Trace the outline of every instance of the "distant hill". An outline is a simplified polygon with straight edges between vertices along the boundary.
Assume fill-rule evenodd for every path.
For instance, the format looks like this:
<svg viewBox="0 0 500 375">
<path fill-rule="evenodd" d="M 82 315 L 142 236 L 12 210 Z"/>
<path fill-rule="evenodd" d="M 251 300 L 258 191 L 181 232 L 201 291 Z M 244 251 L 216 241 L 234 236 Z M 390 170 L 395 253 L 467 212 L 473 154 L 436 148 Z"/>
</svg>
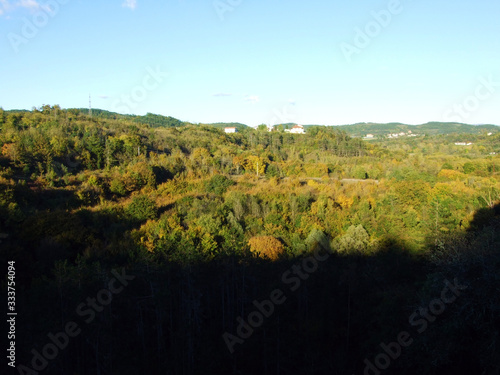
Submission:
<svg viewBox="0 0 500 375">
<path fill-rule="evenodd" d="M 419 125 L 409 125 L 397 122 L 391 123 L 376 123 L 366 122 L 347 125 L 330 126 L 344 131 L 351 136 L 356 137 L 366 137 L 369 133 L 378 138 L 382 137 L 386 137 L 390 134 L 410 131 L 414 134 L 419 135 L 432 135 L 457 133 L 470 134 L 478 134 L 490 132 L 495 133 L 500 131 L 500 126 L 490 124 L 472 125 L 461 123 L 437 122 L 430 122 Z M 92 109 L 92 116 L 96 118 L 113 119 L 125 119 L 154 127 L 178 127 L 192 124 L 185 122 L 173 117 L 150 113 L 142 116 L 138 115 L 125 115 L 101 109 Z M 210 126 L 222 129 L 226 127 L 235 127 L 240 131 L 252 128 L 244 124 L 236 122 L 224 123 L 225 122 L 211 123 L 210 124 L 202 123 L 197 125 Z M 281 126 L 285 129 L 291 129 L 296 123 L 285 123 L 283 124 L 274 125 L 275 128 Z M 77 108 L 83 115 L 88 113 L 88 108 Z M 321 127 L 326 125 L 303 125 L 305 129 L 317 126 Z M 28 110 L 8 110 L 4 112 L 28 112 Z"/>
<path fill-rule="evenodd" d="M 139 123 L 148 125 L 152 127 L 176 127 L 183 126 L 186 124 L 184 122 L 173 117 L 160 115 L 151 113 L 142 116 L 134 115 L 124 115 L 112 112 L 106 110 L 96 109 L 92 109 L 92 116 L 97 118 L 114 119 L 127 119 Z M 81 109 L 80 107 L 79 111 L 83 113 L 88 113 L 88 109 Z"/>
<path fill-rule="evenodd" d="M 187 125 L 195 125 L 188 122 L 185 122 L 173 117 L 150 113 L 142 116 L 134 115 L 124 115 L 100 109 L 92 109 L 92 116 L 100 118 L 107 118 L 118 119 L 122 118 L 131 120 L 142 124 L 146 124 L 152 127 L 179 127 Z M 226 127 L 235 127 L 240 131 L 249 127 L 247 125 L 233 122 L 229 123 L 212 123 L 208 124 L 204 123 L 197 124 L 199 125 L 216 127 L 222 129 Z M 84 113 L 88 113 L 88 109 L 77 109 Z"/>
<path fill-rule="evenodd" d="M 152 127 L 177 127 L 184 126 L 186 123 L 173 117 L 168 116 L 164 116 L 150 113 L 148 113 L 144 116 L 140 116 L 135 118 L 133 120 L 141 123 L 146 124 Z"/>
<path fill-rule="evenodd" d="M 384 137 L 390 134 L 410 131 L 414 134 L 422 134 L 431 135 L 456 133 L 477 134 L 488 132 L 500 132 L 500 127 L 496 125 L 492 125 L 488 124 L 484 125 L 472 125 L 460 123 L 428 122 L 430 123 L 418 125 L 410 125 L 399 123 L 388 123 L 384 124 L 376 123 L 360 123 L 349 125 L 333 126 L 347 132 L 349 135 L 357 137 L 366 137 L 366 135 L 371 134 L 377 137 Z M 319 125 L 305 125 L 306 130 L 309 127 Z"/>
</svg>

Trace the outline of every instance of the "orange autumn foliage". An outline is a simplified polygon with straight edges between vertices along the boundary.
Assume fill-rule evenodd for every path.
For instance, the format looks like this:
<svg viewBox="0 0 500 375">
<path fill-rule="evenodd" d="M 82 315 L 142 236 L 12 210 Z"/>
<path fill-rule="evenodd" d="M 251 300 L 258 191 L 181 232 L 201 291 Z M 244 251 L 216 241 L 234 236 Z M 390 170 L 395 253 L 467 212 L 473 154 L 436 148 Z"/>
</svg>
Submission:
<svg viewBox="0 0 500 375">
<path fill-rule="evenodd" d="M 279 240 L 272 236 L 257 236 L 251 238 L 248 242 L 251 252 L 256 255 L 263 258 L 267 258 L 273 260 L 277 260 L 284 250 L 283 244 Z"/>
</svg>

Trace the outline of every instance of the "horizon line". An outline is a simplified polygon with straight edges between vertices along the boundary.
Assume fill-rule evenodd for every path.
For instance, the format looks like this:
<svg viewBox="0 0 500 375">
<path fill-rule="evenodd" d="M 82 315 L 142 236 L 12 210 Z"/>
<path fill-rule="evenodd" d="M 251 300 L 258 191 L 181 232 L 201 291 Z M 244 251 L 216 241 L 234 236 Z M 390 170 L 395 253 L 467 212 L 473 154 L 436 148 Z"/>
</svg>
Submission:
<svg viewBox="0 0 500 375">
<path fill-rule="evenodd" d="M 417 126 L 426 125 L 431 123 L 450 124 L 455 124 L 471 126 L 493 126 L 500 127 L 500 124 L 488 123 L 479 123 L 475 124 L 456 122 L 452 122 L 431 120 L 423 123 L 413 124 L 395 121 L 385 122 L 372 122 L 368 121 L 345 124 L 334 125 L 332 124 L 307 124 L 301 123 L 302 126 L 349 126 L 365 124 L 368 125 L 386 125 L 391 124 L 411 126 Z M 143 117 L 149 114 L 165 117 L 170 117 L 178 120 L 184 123 L 195 124 L 204 124 L 208 125 L 219 124 L 238 124 L 253 128 L 263 125 L 270 127 L 289 124 L 298 125 L 299 123 L 290 122 L 288 123 L 281 123 L 272 125 L 263 123 L 253 126 L 237 121 L 218 121 L 209 123 L 201 122 L 193 122 L 181 120 L 173 116 L 149 112 L 144 115 L 136 114 L 126 114 L 115 112 L 109 110 L 97 108 L 92 108 L 92 111 L 102 111 L 123 116 L 128 116 Z M 5 109 L 0 105 L 0 109 L 4 111 L 20 111 L 33 112 L 34 109 L 39 109 L 33 105 L 32 109 Z M 88 111 L 88 108 L 78 108 L 74 107 L 64 108 L 61 107 L 61 110 L 69 110 L 71 109 L 84 110 Z M 50 107 L 56 106 L 58 104 L 55 104 Z"/>
</svg>

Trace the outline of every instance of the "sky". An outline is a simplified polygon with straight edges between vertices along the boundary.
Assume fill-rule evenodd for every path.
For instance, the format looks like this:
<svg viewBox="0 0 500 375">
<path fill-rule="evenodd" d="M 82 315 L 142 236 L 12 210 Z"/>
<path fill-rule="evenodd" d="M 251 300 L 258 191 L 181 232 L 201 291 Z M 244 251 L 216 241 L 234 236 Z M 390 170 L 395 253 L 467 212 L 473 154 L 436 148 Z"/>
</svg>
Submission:
<svg viewBox="0 0 500 375">
<path fill-rule="evenodd" d="M 500 124 L 500 2 L 492 0 L 463 1 L 443 0 L 377 0 L 343 1 L 321 0 L 106 0 L 0 0 L 0 106 L 4 109 L 25 109 L 57 104 L 64 108 L 87 108 L 91 95 L 92 107 L 128 114 L 156 113 L 195 123 L 238 122 L 249 125 L 286 123 L 340 125 L 364 122 L 421 124 L 430 121 Z"/>
</svg>

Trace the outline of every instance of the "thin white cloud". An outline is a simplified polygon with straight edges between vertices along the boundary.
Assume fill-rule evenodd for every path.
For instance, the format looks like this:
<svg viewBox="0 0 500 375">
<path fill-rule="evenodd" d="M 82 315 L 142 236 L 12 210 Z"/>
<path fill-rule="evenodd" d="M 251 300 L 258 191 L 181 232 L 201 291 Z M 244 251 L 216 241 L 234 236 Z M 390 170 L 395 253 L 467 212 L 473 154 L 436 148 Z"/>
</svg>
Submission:
<svg viewBox="0 0 500 375">
<path fill-rule="evenodd" d="M 247 95 L 244 100 L 252 103 L 256 103 L 260 101 L 260 97 L 256 95 Z"/>
<path fill-rule="evenodd" d="M 22 0 L 18 2 L 18 6 L 24 8 L 31 10 L 37 10 L 42 7 L 41 6 L 36 0 Z"/>
<path fill-rule="evenodd" d="M 7 11 L 11 8 L 11 5 L 8 0 L 0 0 L 0 15 L 4 14 Z"/>
<path fill-rule="evenodd" d="M 8 0 L 0 0 L 0 15 L 4 15 L 9 12 L 13 11 L 17 8 L 28 9 L 31 13 L 40 9 L 46 9 L 47 6 L 42 4 L 38 1 L 34 0 L 20 0 L 15 2 Z"/>
<path fill-rule="evenodd" d="M 135 0 L 125 0 L 122 4 L 123 7 L 128 8 L 132 10 L 135 10 L 137 6 L 137 1 Z"/>
<path fill-rule="evenodd" d="M 13 9 L 13 5 L 7 0 L 0 0 L 0 15 L 2 15 Z"/>
</svg>

